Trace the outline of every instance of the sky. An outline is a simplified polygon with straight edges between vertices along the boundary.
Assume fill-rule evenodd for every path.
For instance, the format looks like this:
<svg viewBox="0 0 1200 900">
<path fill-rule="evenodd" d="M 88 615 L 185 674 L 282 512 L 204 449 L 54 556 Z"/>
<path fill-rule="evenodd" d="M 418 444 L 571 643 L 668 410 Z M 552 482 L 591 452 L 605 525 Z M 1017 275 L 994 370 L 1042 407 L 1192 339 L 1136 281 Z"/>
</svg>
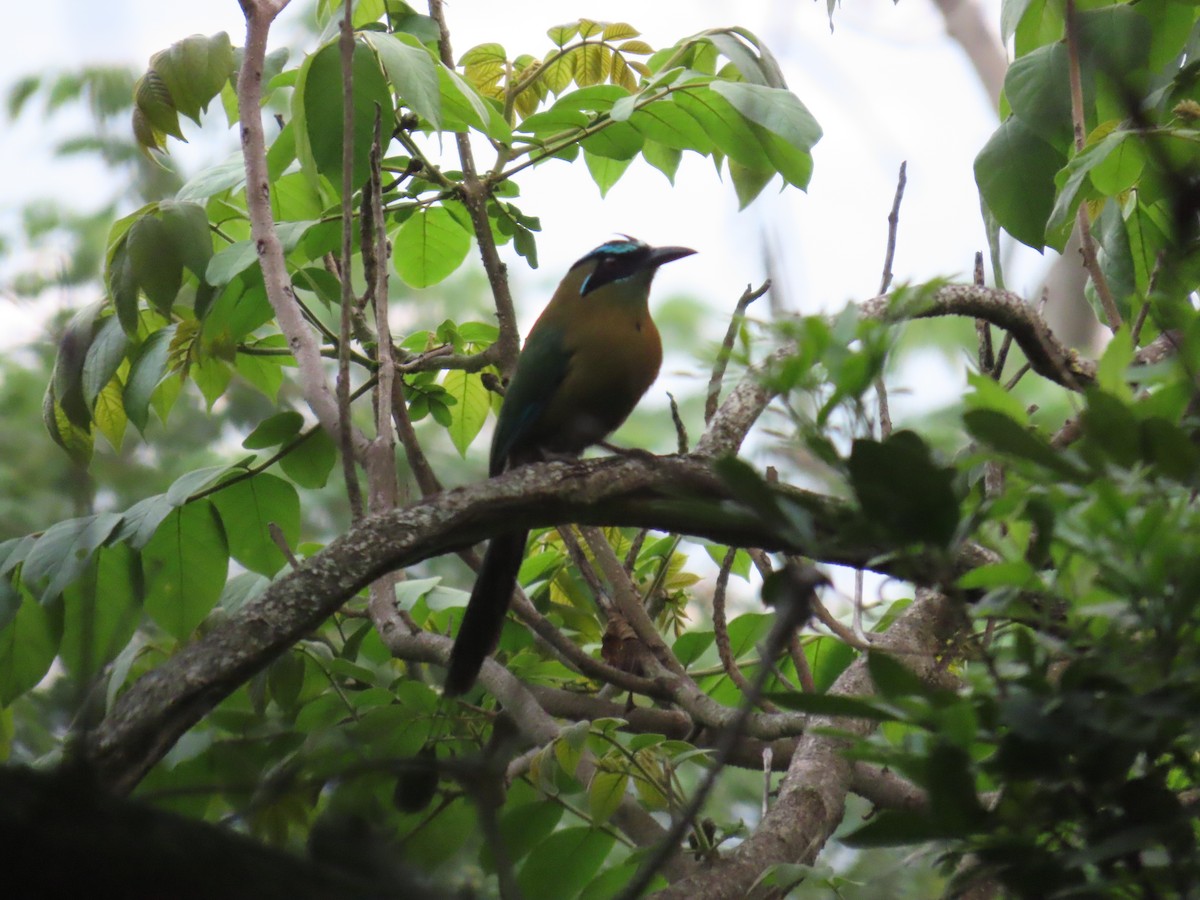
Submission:
<svg viewBox="0 0 1200 900">
<path fill-rule="evenodd" d="M 835 12 L 832 33 L 823 2 L 698 0 L 684 4 L 618 0 L 573 3 L 512 0 L 500 6 L 485 0 L 449 0 L 445 6 L 457 54 L 484 40 L 500 40 L 511 54 L 546 50 L 545 28 L 579 15 L 632 22 L 655 47 L 708 27 L 741 23 L 757 33 L 779 58 L 791 88 L 814 114 L 826 133 L 814 151 L 815 171 L 809 191 L 768 189 L 749 209 L 739 213 L 731 185 L 721 183 L 710 162 L 687 153 L 673 189 L 663 176 L 645 166 L 633 166 L 604 200 L 581 167 L 555 163 L 539 168 L 523 184 L 523 210 L 542 217 L 541 270 L 535 274 L 514 257 L 513 274 L 518 296 L 529 295 L 534 310 L 558 274 L 587 250 L 616 233 L 631 233 L 651 243 L 683 244 L 700 250 L 698 258 L 662 272 L 665 289 L 700 293 L 718 311 L 731 308 L 747 283 L 759 283 L 765 272 L 763 245 L 771 246 L 782 282 L 779 296 L 786 308 L 807 312 L 839 310 L 847 300 L 869 298 L 878 287 L 898 166 L 907 159 L 908 172 L 895 265 L 898 282 L 968 274 L 975 251 L 986 248 L 971 163 L 998 120 L 961 51 L 946 37 L 939 13 L 927 0 L 858 0 Z M 3 16 L 8 34 L 21 36 L 0 59 L 0 91 L 28 72 L 99 62 L 144 64 L 152 53 L 191 33 L 229 32 L 236 46 L 243 41 L 243 22 L 236 0 L 181 4 L 141 0 L 109 0 L 105 4 L 45 0 L 37 4 L 9 4 Z M 11 173 L 0 186 L 0 221 L 7 224 L 21 203 L 42 196 L 71 197 L 82 204 L 105 195 L 97 165 L 52 159 L 46 149 L 69 124 L 26 114 L 7 130 L 0 148 L 0 171 Z M 0 320 L 8 335 L 24 334 L 37 315 L 0 300 Z M 1017 266 L 1012 286 L 1033 291 L 1041 268 L 1037 260 Z M 297 1 L 275 28 L 279 42 L 296 34 Z M 172 149 L 186 164 L 212 149 L 173 145 Z M 717 339 L 724 328 L 716 314 L 703 328 Z"/>
</svg>

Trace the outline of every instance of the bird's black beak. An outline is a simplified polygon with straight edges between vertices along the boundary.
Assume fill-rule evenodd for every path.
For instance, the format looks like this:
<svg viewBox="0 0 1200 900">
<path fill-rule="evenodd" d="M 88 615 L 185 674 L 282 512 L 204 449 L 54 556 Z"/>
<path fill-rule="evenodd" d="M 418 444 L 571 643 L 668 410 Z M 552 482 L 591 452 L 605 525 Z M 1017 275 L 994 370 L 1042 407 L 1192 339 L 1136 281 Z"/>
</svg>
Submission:
<svg viewBox="0 0 1200 900">
<path fill-rule="evenodd" d="M 658 267 L 664 264 L 695 254 L 697 251 L 686 247 L 668 246 L 652 249 L 649 255 L 648 264 L 654 267 Z"/>
</svg>

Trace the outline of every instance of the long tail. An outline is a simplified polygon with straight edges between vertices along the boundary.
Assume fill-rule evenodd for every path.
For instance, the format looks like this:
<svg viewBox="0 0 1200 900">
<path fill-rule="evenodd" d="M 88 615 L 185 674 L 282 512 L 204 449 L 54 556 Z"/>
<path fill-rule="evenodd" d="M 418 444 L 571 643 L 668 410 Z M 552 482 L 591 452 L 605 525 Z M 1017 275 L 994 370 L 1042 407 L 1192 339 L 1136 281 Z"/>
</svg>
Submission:
<svg viewBox="0 0 1200 900">
<path fill-rule="evenodd" d="M 489 543 L 451 654 L 444 692 L 450 696 L 461 695 L 473 685 L 485 659 L 495 648 L 500 636 L 523 557 L 528 532 L 513 532 L 495 536 Z"/>
</svg>

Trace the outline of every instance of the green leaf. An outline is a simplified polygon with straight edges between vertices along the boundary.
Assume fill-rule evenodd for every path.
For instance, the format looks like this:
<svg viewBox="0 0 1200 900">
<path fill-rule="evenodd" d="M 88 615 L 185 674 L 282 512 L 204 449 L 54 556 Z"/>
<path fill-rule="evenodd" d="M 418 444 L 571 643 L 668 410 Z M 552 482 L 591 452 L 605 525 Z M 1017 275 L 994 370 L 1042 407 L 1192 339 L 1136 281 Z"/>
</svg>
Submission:
<svg viewBox="0 0 1200 900">
<path fill-rule="evenodd" d="M 179 139 L 183 138 L 178 117 L 170 92 L 160 74 L 152 70 L 145 73 L 135 84 L 133 130 L 139 145 L 148 150 L 160 149 L 165 145 L 164 135 L 170 135 Z"/>
<path fill-rule="evenodd" d="M 975 177 L 983 200 L 1000 225 L 1016 239 L 1035 249 L 1041 249 L 1047 244 L 1047 223 L 1055 202 L 1054 176 L 1066 163 L 1066 158 L 1050 144 L 1038 136 L 1016 117 L 1011 117 L 1000 126 L 977 156 L 974 165 Z"/>
<path fill-rule="evenodd" d="M 377 54 L 389 81 L 398 96 L 412 111 L 426 120 L 436 129 L 441 128 L 441 93 L 438 76 L 438 65 L 423 44 L 413 35 L 401 33 L 364 32 L 363 39 Z"/>
<path fill-rule="evenodd" d="M 449 211 L 440 206 L 417 212 L 404 222 L 394 237 L 394 259 L 397 272 L 412 287 L 427 287 L 443 280 L 460 266 L 470 249 L 471 236 Z"/>
<path fill-rule="evenodd" d="M 130 507 L 122 516 L 122 522 L 116 536 L 116 542 L 125 542 L 134 550 L 140 549 L 153 535 L 162 521 L 177 504 L 171 502 L 166 494 L 159 494 L 144 499 Z"/>
<path fill-rule="evenodd" d="M 1073 481 L 1085 480 L 1087 476 L 1050 447 L 1041 437 L 1024 428 L 1007 416 L 994 410 L 977 409 L 965 412 L 963 418 L 968 430 L 975 438 L 1004 453 L 1027 460 L 1057 473 Z"/>
<path fill-rule="evenodd" d="M 629 779 L 628 773 L 623 771 L 610 771 L 597 767 L 589 784 L 587 792 L 589 809 L 593 824 L 600 825 L 607 821 L 618 808 L 625 795 Z"/>
<path fill-rule="evenodd" d="M 621 161 L 630 160 L 641 151 L 644 141 L 642 135 L 629 123 L 613 122 L 584 139 L 581 144 L 585 152 L 593 155 Z"/>
<path fill-rule="evenodd" d="M 873 650 L 868 653 L 868 670 L 879 693 L 886 698 L 893 699 L 909 696 L 926 696 L 931 692 L 917 675 L 896 659 L 883 652 Z"/>
<path fill-rule="evenodd" d="M 1113 132 L 1098 142 L 1087 147 L 1073 158 L 1057 179 L 1061 185 L 1046 225 L 1046 232 L 1051 233 L 1067 232 L 1072 225 L 1080 202 L 1085 198 L 1091 169 L 1104 161 L 1111 151 L 1122 143 L 1122 134 Z"/>
<path fill-rule="evenodd" d="M 590 174 L 600 190 L 600 194 L 603 198 L 626 171 L 632 161 L 631 159 L 615 159 L 593 155 L 585 152 L 584 156 L 586 165 Z"/>
<path fill-rule="evenodd" d="M 280 529 L 289 546 L 294 547 L 300 538 L 300 502 L 295 488 L 287 481 L 267 473 L 260 473 L 223 488 L 212 495 L 212 502 L 221 516 L 230 555 L 247 568 L 268 576 L 273 575 L 288 562 L 270 535 L 269 525 L 273 524 Z"/>
<path fill-rule="evenodd" d="M 452 442 L 461 455 L 465 458 L 467 450 L 485 423 L 490 406 L 490 394 L 478 373 L 468 373 L 462 370 L 451 370 L 446 372 L 442 384 L 447 393 L 458 401 L 451 408 L 452 419 L 449 431 Z"/>
<path fill-rule="evenodd" d="M 958 587 L 965 589 L 979 589 L 988 590 L 1004 587 L 1023 589 L 1028 588 L 1036 579 L 1036 574 L 1032 566 L 1024 560 L 1018 559 L 983 565 L 977 567 L 959 577 L 956 583 Z"/>
<path fill-rule="evenodd" d="M 1116 330 L 1097 363 L 1096 382 L 1099 388 L 1118 398 L 1132 402 L 1133 396 L 1126 377 L 1129 369 L 1134 360 L 1135 351 L 1130 330 L 1126 327 Z"/>
<path fill-rule="evenodd" d="M 670 182 L 674 185 L 674 178 L 681 160 L 682 154 L 680 150 L 674 150 L 654 141 L 647 140 L 644 144 L 642 154 L 645 161 L 664 174 Z"/>
<path fill-rule="evenodd" d="M 1005 75 L 1004 90 L 1013 112 L 1030 131 L 1062 152 L 1067 152 L 1072 138 L 1072 127 L 1067 52 L 1065 44 L 1055 43 L 1037 49 L 1013 61 Z"/>
<path fill-rule="evenodd" d="M 244 184 L 245 176 L 245 164 L 243 155 L 239 152 L 232 155 L 222 162 L 210 166 L 193 175 L 176 193 L 176 199 L 180 201 L 203 201 L 221 192 L 238 188 Z"/>
<path fill-rule="evenodd" d="M 94 405 L 99 394 L 112 380 L 124 356 L 129 342 L 117 316 L 110 316 L 102 320 L 90 345 L 87 350 L 82 369 L 81 386 L 84 400 L 89 407 Z"/>
<path fill-rule="evenodd" d="M 138 286 L 144 291 L 151 302 L 168 318 L 182 282 L 183 259 L 170 231 L 162 220 L 153 214 L 147 214 L 134 223 L 130 229 L 126 241 L 126 253 Z"/>
<path fill-rule="evenodd" d="M 42 412 L 43 424 L 51 438 L 66 451 L 76 464 L 85 467 L 89 464 L 94 446 L 94 442 L 90 428 L 79 426 L 73 423 L 55 397 L 53 382 L 47 388 L 43 401 Z"/>
<path fill-rule="evenodd" d="M 1133 411 L 1113 395 L 1097 388 L 1090 388 L 1087 392 L 1087 406 L 1082 415 L 1083 426 L 1090 445 L 1121 467 L 1131 468 L 1142 460 L 1141 443 L 1138 423 Z"/>
<path fill-rule="evenodd" d="M 282 470 L 294 481 L 302 487 L 316 490 L 324 487 L 337 460 L 337 448 L 332 438 L 322 429 L 317 429 L 284 456 L 280 463 Z"/>
<path fill-rule="evenodd" d="M 105 270 L 106 285 L 118 317 L 125 331 L 131 335 L 136 334 L 138 327 L 138 285 L 132 261 L 129 256 L 124 234 L 110 253 Z"/>
<path fill-rule="evenodd" d="M 138 626 L 142 596 L 142 582 L 140 562 L 135 551 L 130 546 L 118 544 L 100 550 L 87 576 L 64 590 L 64 626 L 59 655 L 74 678 L 87 679 L 94 675 L 126 646 Z"/>
<path fill-rule="evenodd" d="M 151 397 L 158 386 L 168 375 L 167 362 L 170 344 L 175 332 L 175 326 L 171 325 L 152 333 L 143 343 L 132 360 L 132 364 L 123 397 L 126 414 L 139 430 L 144 432 L 148 421 L 148 413 Z"/>
<path fill-rule="evenodd" d="M 14 617 L 0 632 L 0 705 L 7 705 L 40 682 L 49 669 L 56 655 L 59 638 L 48 611 L 22 590 L 20 604 Z"/>
<path fill-rule="evenodd" d="M 181 263 L 198 278 L 203 280 L 208 263 L 213 253 L 213 240 L 204 206 L 196 203 L 169 200 L 160 202 L 156 215 L 161 222 L 166 235 Z"/>
<path fill-rule="evenodd" d="M 1091 182 L 1099 192 L 1105 196 L 1114 197 L 1129 189 L 1137 182 L 1145 167 L 1146 153 L 1137 133 L 1125 131 L 1118 131 L 1113 133 L 1117 139 L 1105 157 L 1097 162 L 1088 172 Z"/>
<path fill-rule="evenodd" d="M 757 643 L 769 632 L 774 619 L 774 615 L 762 613 L 746 613 L 735 618 L 728 624 L 728 633 L 731 654 L 737 660 L 754 649 Z"/>
<path fill-rule="evenodd" d="M 559 900 L 577 895 L 596 873 L 612 849 L 614 838 L 606 831 L 582 826 L 565 828 L 553 833 L 530 852 L 518 874 L 518 882 L 522 895 L 528 900 Z"/>
<path fill-rule="evenodd" d="M 440 65 L 438 73 L 443 119 L 443 129 L 449 131 L 462 131 L 473 128 L 502 143 L 511 143 L 513 134 L 503 119 L 474 88 L 455 72 Z"/>
<path fill-rule="evenodd" d="M 146 584 L 145 612 L 160 626 L 177 639 L 185 640 L 211 611 L 221 594 L 228 572 L 228 554 L 223 530 L 215 509 L 208 500 L 200 500 L 178 508 L 165 518 L 143 549 L 142 558 Z"/>
<path fill-rule="evenodd" d="M 164 495 L 168 502 L 173 506 L 180 506 L 190 501 L 192 497 L 201 491 L 211 486 L 224 477 L 230 470 L 228 466 L 222 465 L 216 465 L 195 470 L 182 475 L 175 480 Z"/>
<path fill-rule="evenodd" d="M 579 33 L 580 21 L 550 28 L 547 33 L 552 42 L 557 46 L 562 47 L 572 38 Z"/>
<path fill-rule="evenodd" d="M 252 238 L 235 242 L 215 253 L 209 261 L 205 274 L 205 280 L 211 285 L 220 287 L 228 284 L 241 273 L 256 263 L 258 259 L 256 245 Z M 278 224 L 276 231 L 285 253 L 289 253 L 296 248 L 309 230 L 318 222 L 305 220 L 293 222 L 285 222 Z"/>
<path fill-rule="evenodd" d="M 884 809 L 877 812 L 867 824 L 842 838 L 842 842 L 852 848 L 867 848 L 909 845 L 944 839 L 956 839 L 964 837 L 958 830 L 935 822 L 929 815 L 913 811 Z"/>
<path fill-rule="evenodd" d="M 1166 419 L 1158 417 L 1152 417 L 1140 423 L 1142 456 L 1163 475 L 1185 484 L 1193 484 L 1200 469 L 1200 452 L 1185 431 Z"/>
<path fill-rule="evenodd" d="M 715 146 L 711 138 L 699 122 L 670 98 L 665 98 L 632 110 L 628 115 L 628 122 L 649 140 L 654 141 L 665 147 L 677 150 L 692 150 L 705 155 L 710 154 Z M 613 109 L 614 120 L 618 118 L 618 107 L 623 106 L 619 102 Z"/>
<path fill-rule="evenodd" d="M 963 398 L 968 409 L 990 409 L 1002 413 L 1021 426 L 1027 426 L 1029 422 L 1025 405 L 1013 394 L 1006 390 L 991 377 L 976 373 L 967 373 L 968 384 L 974 389 Z"/>
<path fill-rule="evenodd" d="M 720 151 L 746 168 L 758 172 L 773 171 L 772 163 L 753 130 L 749 128 L 747 120 L 729 101 L 712 89 L 703 87 L 684 90 L 674 94 L 675 102 L 701 125 Z"/>
<path fill-rule="evenodd" d="M 261 422 L 246 438 L 242 443 L 243 448 L 254 450 L 263 449 L 284 444 L 296 436 L 304 425 L 304 418 L 300 413 L 288 410 L 269 417 Z"/>
<path fill-rule="evenodd" d="M 149 69 L 160 77 L 168 90 L 174 109 L 199 124 L 201 113 L 207 109 L 208 104 L 235 72 L 234 52 L 227 33 L 221 32 L 211 36 L 193 35 L 152 56 Z"/>
<path fill-rule="evenodd" d="M 698 660 L 707 649 L 714 643 L 715 637 L 714 633 L 710 631 L 706 632 L 688 631 L 678 637 L 673 646 L 672 651 L 681 664 L 686 668 Z"/>
<path fill-rule="evenodd" d="M 93 424 L 105 437 L 115 450 L 120 450 L 128 420 L 123 403 L 123 387 L 118 378 L 113 378 L 97 397 L 93 409 Z"/>
<path fill-rule="evenodd" d="M 555 829 L 563 815 L 563 808 L 557 804 L 545 802 L 541 800 L 513 805 L 510 793 L 510 802 L 501 813 L 499 823 L 500 833 L 504 835 L 504 848 L 511 860 L 521 860 L 538 844 L 545 840 Z"/>
<path fill-rule="evenodd" d="M 91 304 L 82 309 L 72 317 L 58 342 L 58 349 L 51 381 L 55 398 L 72 423 L 83 429 L 87 429 L 91 423 L 90 406 L 85 397 L 83 378 L 88 353 L 93 342 L 96 331 L 97 304 Z"/>
<path fill-rule="evenodd" d="M 304 63 L 293 101 L 293 115 L 297 120 L 298 151 L 302 161 L 310 153 L 317 171 L 328 178 L 337 192 L 341 192 L 343 143 L 343 82 L 340 52 L 337 42 L 326 45 Z M 369 160 L 377 106 L 386 135 L 394 114 L 391 93 L 375 53 L 362 43 L 357 43 L 353 56 L 353 147 L 352 184 L 359 186 L 366 182 L 369 172 Z"/>
<path fill-rule="evenodd" d="M 746 167 L 730 157 L 727 163 L 739 202 L 739 210 L 743 210 L 753 202 L 775 175 L 774 170 L 769 168 L 760 170 Z"/>
<path fill-rule="evenodd" d="M 795 148 L 807 152 L 821 139 L 822 131 L 816 120 L 800 100 L 788 90 L 747 83 L 716 80 L 711 83 L 711 90 L 729 102 L 731 106 L 747 119 L 781 138 Z"/>
<path fill-rule="evenodd" d="M 959 521 L 959 503 L 953 485 L 954 470 L 934 463 L 928 445 L 912 431 L 897 431 L 882 442 L 860 439 L 854 442 L 849 462 L 850 480 L 864 514 L 871 521 L 889 531 L 894 539 L 905 543 L 922 541 L 945 547 L 954 536 Z"/>
<path fill-rule="evenodd" d="M 108 512 L 59 522 L 47 529 L 29 552 L 22 568 L 22 581 L 32 588 L 47 580 L 41 591 L 41 601 L 45 602 L 59 595 L 66 586 L 76 580 L 89 565 L 92 555 L 112 534 L 123 519 L 118 513 Z"/>
</svg>

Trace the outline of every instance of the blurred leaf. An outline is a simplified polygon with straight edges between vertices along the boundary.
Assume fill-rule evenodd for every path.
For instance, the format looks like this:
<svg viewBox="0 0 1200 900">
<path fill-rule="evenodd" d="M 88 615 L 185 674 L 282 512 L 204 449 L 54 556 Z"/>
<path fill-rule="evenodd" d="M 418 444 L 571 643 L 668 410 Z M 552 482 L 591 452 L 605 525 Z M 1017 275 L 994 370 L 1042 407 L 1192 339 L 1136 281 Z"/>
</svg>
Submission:
<svg viewBox="0 0 1200 900">
<path fill-rule="evenodd" d="M 289 546 L 294 547 L 299 540 L 300 524 L 300 501 L 295 489 L 289 482 L 267 473 L 260 473 L 222 488 L 212 495 L 212 502 L 221 516 L 230 555 L 249 569 L 271 577 L 288 562 L 270 535 L 269 525 L 278 526 Z"/>
<path fill-rule="evenodd" d="M 141 553 L 146 581 L 146 611 L 150 617 L 176 639 L 182 640 L 188 637 L 213 608 L 220 596 L 228 572 L 228 553 L 225 536 L 215 510 L 208 500 L 199 500 L 176 509 L 164 519 Z"/>
<path fill-rule="evenodd" d="M 854 441 L 849 463 L 851 484 L 865 516 L 891 533 L 894 539 L 905 542 L 926 542 L 945 547 L 953 537 L 959 521 L 959 505 L 953 483 L 953 470 L 936 464 L 923 440 L 911 431 L 897 431 L 882 442 L 860 439 Z"/>
</svg>

